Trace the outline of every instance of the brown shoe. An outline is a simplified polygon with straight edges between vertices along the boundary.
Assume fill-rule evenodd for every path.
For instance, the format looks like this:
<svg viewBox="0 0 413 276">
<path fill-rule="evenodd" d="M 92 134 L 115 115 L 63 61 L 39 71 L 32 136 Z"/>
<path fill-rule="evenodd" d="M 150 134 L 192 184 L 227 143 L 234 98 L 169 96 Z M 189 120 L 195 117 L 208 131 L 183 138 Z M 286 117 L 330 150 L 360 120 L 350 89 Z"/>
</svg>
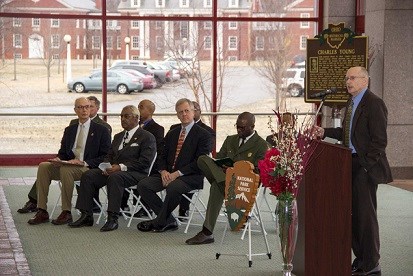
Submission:
<svg viewBox="0 0 413 276">
<path fill-rule="evenodd" d="M 32 202 L 28 201 L 29 202 L 26 202 L 24 206 L 16 211 L 19 213 L 27 213 L 36 212 L 38 211 L 37 204 L 36 204 Z"/>
<path fill-rule="evenodd" d="M 201 231 L 196 235 L 194 237 L 187 240 L 186 239 L 186 244 L 191 245 L 207 244 L 212 243 L 214 242 L 214 238 L 212 234 L 211 235 L 207 235 L 205 234 Z"/>
<path fill-rule="evenodd" d="M 50 222 L 55 225 L 62 225 L 70 223 L 73 221 L 72 218 L 71 212 L 69 211 L 65 211 L 65 210 L 61 212 L 61 214 L 56 218 L 58 219 L 54 219 Z"/>
<path fill-rule="evenodd" d="M 28 222 L 29 224 L 34 225 L 40 224 L 43 223 L 49 222 L 49 217 L 48 212 L 42 209 L 39 209 L 33 218 L 31 218 Z"/>
</svg>

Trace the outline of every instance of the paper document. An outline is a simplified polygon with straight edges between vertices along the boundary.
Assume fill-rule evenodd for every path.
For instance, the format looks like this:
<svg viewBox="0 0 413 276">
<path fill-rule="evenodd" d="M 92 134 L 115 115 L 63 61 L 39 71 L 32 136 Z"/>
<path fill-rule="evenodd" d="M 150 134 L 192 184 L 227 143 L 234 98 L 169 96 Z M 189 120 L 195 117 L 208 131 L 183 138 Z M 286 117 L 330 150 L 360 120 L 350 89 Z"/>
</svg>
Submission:
<svg viewBox="0 0 413 276">
<path fill-rule="evenodd" d="M 81 164 L 75 164 L 71 163 L 68 161 L 62 160 L 48 159 L 49 162 L 59 164 L 69 165 L 78 166 L 84 166 Z"/>
<path fill-rule="evenodd" d="M 98 168 L 102 170 L 102 171 L 106 171 L 106 169 L 110 168 L 113 166 L 109 163 L 107 162 L 103 162 L 99 164 Z"/>
</svg>

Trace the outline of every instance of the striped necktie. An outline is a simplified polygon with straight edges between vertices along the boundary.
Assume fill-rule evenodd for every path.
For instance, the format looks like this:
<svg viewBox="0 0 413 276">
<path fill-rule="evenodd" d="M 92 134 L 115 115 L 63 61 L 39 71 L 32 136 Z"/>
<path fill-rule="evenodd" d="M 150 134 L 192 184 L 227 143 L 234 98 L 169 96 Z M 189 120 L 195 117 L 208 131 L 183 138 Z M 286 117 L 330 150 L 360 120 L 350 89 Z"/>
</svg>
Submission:
<svg viewBox="0 0 413 276">
<path fill-rule="evenodd" d="M 183 127 L 179 137 L 176 150 L 175 156 L 172 168 L 173 169 L 175 168 L 175 164 L 178 156 L 180 152 L 185 139 L 186 129 L 184 128 Z"/>
<path fill-rule="evenodd" d="M 347 111 L 345 117 L 345 124 L 344 133 L 344 137 L 343 141 L 345 146 L 349 147 L 350 143 L 350 134 L 351 130 L 350 128 L 352 112 L 354 104 L 353 100 L 351 100 L 349 106 L 347 107 Z"/>
<path fill-rule="evenodd" d="M 75 158 L 80 160 L 81 154 L 84 147 L 84 141 L 85 133 L 84 128 L 85 128 L 84 124 L 79 124 L 79 131 L 76 143 L 76 148 L 75 146 L 74 152 Z"/>
</svg>

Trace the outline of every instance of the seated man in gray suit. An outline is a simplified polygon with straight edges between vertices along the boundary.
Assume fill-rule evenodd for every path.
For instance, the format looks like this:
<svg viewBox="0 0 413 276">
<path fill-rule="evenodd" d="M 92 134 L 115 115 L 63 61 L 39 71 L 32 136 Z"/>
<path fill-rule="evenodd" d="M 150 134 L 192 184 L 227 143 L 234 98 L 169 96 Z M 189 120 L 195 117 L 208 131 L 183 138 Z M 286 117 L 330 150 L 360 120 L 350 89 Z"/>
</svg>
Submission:
<svg viewBox="0 0 413 276">
<path fill-rule="evenodd" d="M 150 166 L 156 154 L 156 141 L 153 135 L 139 126 L 139 111 L 134 105 L 129 105 L 124 107 L 121 113 L 121 123 L 124 130 L 114 136 L 111 149 L 104 159 L 104 162 L 110 163 L 110 167 L 104 170 L 98 169 L 91 170 L 82 175 L 80 189 L 76 204 L 76 208 L 81 211 L 81 217 L 76 221 L 68 225 L 73 228 L 85 226 L 92 226 L 94 222 L 92 210 L 93 204 L 93 196 L 96 191 L 106 185 L 108 194 L 108 217 L 104 226 L 100 229 L 102 232 L 114 230 L 118 228 L 118 223 L 117 219 L 120 214 L 121 201 L 125 188 L 136 185 L 137 183 L 148 175 Z"/>
</svg>

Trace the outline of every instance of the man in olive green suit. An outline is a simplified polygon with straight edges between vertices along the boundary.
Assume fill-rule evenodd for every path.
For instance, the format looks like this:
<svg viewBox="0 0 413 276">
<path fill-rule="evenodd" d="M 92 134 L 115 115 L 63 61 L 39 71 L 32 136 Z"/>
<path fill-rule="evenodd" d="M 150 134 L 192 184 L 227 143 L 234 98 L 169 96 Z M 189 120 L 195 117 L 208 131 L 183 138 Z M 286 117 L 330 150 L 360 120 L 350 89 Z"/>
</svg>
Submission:
<svg viewBox="0 0 413 276">
<path fill-rule="evenodd" d="M 217 154 L 218 159 L 229 157 L 235 162 L 242 160 L 249 161 L 257 168 L 258 161 L 264 158 L 265 153 L 268 148 L 268 144 L 264 139 L 260 137 L 254 129 L 255 125 L 255 119 L 254 115 L 248 112 L 244 112 L 238 116 L 236 124 L 238 134 L 229 136 L 225 140 L 220 150 Z M 211 184 L 209 199 L 202 231 L 192 238 L 187 240 L 186 243 L 192 245 L 201 244 L 205 244 L 214 242 L 214 238 L 212 234 L 224 199 L 225 189 L 226 166 L 220 167 L 216 165 L 213 159 L 207 155 L 199 156 L 197 164 L 199 168 Z"/>
</svg>

